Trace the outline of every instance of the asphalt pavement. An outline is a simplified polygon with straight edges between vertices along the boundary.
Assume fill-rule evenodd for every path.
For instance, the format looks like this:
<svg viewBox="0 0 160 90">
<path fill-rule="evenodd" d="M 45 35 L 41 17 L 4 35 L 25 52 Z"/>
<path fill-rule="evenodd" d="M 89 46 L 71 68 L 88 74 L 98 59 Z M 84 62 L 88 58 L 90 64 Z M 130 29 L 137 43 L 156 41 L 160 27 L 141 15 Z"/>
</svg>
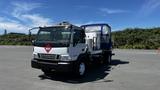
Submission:
<svg viewBox="0 0 160 90">
<path fill-rule="evenodd" d="M 112 64 L 109 66 L 95 66 L 91 68 L 84 78 L 74 78 L 72 74 L 62 73 L 53 74 L 52 76 L 45 76 L 41 70 L 31 68 L 32 48 L 33 47 L 19 46 L 0 46 L 0 90 L 160 90 L 160 53 L 156 50 L 122 50 L 116 49 L 112 51 L 116 54 L 112 58 Z"/>
</svg>

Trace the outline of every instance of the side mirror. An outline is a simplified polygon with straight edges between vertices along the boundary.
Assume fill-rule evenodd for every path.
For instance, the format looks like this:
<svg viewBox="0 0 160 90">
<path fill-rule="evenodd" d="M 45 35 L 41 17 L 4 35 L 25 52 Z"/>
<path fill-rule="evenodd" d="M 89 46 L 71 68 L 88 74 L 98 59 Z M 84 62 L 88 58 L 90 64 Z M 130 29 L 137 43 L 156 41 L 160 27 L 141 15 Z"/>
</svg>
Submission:
<svg viewBox="0 0 160 90">
<path fill-rule="evenodd" d="M 35 45 L 35 40 L 32 40 L 32 45 Z"/>
</svg>

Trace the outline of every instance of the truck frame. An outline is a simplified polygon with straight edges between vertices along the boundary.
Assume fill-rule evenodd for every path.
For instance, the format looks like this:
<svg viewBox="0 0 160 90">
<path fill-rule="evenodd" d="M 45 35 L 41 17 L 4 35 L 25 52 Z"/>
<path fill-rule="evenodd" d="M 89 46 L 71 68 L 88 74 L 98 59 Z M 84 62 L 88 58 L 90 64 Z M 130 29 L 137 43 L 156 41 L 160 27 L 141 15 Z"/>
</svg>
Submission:
<svg viewBox="0 0 160 90">
<path fill-rule="evenodd" d="M 39 30 L 36 36 L 36 40 L 33 43 L 33 57 L 31 61 L 31 66 L 34 68 L 41 69 L 46 75 L 52 73 L 53 71 L 62 72 L 72 72 L 77 76 L 84 76 L 86 73 L 87 68 L 93 63 L 102 63 L 108 66 L 111 62 L 112 52 L 111 31 L 111 27 L 107 24 L 93 24 L 83 25 L 79 27 L 71 24 L 67 22 L 62 22 L 57 25 L 45 27 L 39 27 Z"/>
</svg>

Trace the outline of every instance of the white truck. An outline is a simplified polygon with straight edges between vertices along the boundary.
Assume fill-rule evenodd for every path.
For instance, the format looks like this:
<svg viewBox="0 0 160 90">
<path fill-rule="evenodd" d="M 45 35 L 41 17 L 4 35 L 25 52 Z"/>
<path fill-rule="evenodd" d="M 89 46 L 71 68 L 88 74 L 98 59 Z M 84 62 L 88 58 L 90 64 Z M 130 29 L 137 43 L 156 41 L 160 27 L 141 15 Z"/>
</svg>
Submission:
<svg viewBox="0 0 160 90">
<path fill-rule="evenodd" d="M 31 61 L 31 66 L 34 68 L 41 69 L 46 75 L 53 72 L 53 71 L 64 72 L 71 72 L 78 76 L 84 76 L 86 72 L 88 66 L 93 63 L 103 63 L 107 65 L 109 65 L 111 61 L 112 52 L 111 33 L 111 27 L 107 24 L 93 24 L 83 25 L 80 27 L 71 24 L 67 22 L 62 22 L 57 25 L 45 27 L 39 27 L 39 30 L 37 35 L 36 36 L 36 40 L 34 40 L 33 45 L 34 45 L 33 50 L 33 57 Z"/>
</svg>

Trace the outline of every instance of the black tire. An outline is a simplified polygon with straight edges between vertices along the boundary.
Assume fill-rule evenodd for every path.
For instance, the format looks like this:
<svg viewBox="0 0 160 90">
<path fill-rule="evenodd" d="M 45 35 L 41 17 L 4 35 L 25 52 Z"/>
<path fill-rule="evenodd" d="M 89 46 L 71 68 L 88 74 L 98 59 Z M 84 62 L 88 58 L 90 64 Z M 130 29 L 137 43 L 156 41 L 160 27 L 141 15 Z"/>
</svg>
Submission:
<svg viewBox="0 0 160 90">
<path fill-rule="evenodd" d="M 107 58 L 107 65 L 110 65 L 111 63 L 111 55 L 108 55 Z"/>
<path fill-rule="evenodd" d="M 107 54 L 103 55 L 103 64 L 106 65 L 110 65 L 111 63 L 111 59 L 112 61 L 111 56 L 110 54 L 105 55 Z"/>
<path fill-rule="evenodd" d="M 52 73 L 51 69 L 42 69 L 41 68 L 42 72 L 44 72 L 45 75 L 51 75 Z"/>
<path fill-rule="evenodd" d="M 74 71 L 76 76 L 78 77 L 82 77 L 85 76 L 86 72 L 86 63 L 83 61 L 79 61 L 76 65 L 75 71 Z"/>
</svg>

